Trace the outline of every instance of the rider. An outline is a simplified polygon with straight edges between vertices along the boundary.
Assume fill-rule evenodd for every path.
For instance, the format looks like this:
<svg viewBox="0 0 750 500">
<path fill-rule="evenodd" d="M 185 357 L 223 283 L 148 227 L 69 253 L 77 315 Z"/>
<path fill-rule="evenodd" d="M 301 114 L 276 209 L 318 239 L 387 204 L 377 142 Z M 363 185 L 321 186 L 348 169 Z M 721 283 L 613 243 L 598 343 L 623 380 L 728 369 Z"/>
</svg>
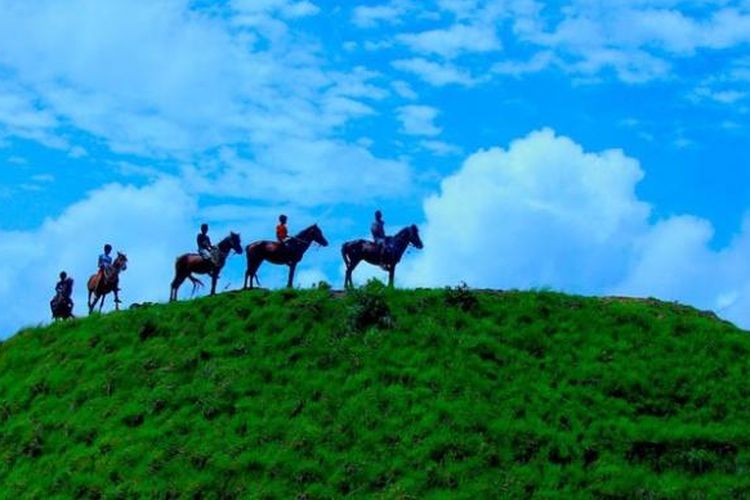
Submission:
<svg viewBox="0 0 750 500">
<path fill-rule="evenodd" d="M 211 261 L 214 265 L 218 265 L 217 258 L 217 253 L 215 247 L 211 243 L 211 241 L 207 233 L 208 231 L 208 225 L 204 222 L 201 226 L 200 232 L 196 238 L 199 255 L 206 260 Z"/>
<path fill-rule="evenodd" d="M 59 275 L 60 281 L 56 284 L 55 289 L 56 294 L 52 301 L 53 307 L 60 303 L 64 303 L 72 307 L 72 302 L 71 298 L 73 289 L 73 279 L 67 276 L 67 272 L 63 271 Z"/>
<path fill-rule="evenodd" d="M 276 227 L 276 236 L 279 243 L 284 244 L 289 238 L 288 234 L 287 221 L 287 216 L 282 213 L 279 217 L 279 223 Z"/>
<path fill-rule="evenodd" d="M 112 265 L 113 261 L 111 256 L 112 246 L 109 244 L 104 244 L 104 253 L 99 255 L 98 262 L 98 267 L 99 271 L 98 274 L 100 279 L 108 276 L 111 270 Z"/>
<path fill-rule="evenodd" d="M 385 241 L 384 222 L 382 218 L 382 214 L 380 210 L 376 210 L 375 215 L 375 219 L 371 226 L 371 232 L 374 240 L 377 245 L 382 245 Z"/>
<path fill-rule="evenodd" d="M 382 214 L 380 210 L 376 210 L 375 215 L 375 219 L 371 225 L 371 231 L 374 241 L 380 252 L 380 261 L 384 263 L 387 249 L 387 241 L 384 229 L 384 222 L 382 218 Z"/>
</svg>

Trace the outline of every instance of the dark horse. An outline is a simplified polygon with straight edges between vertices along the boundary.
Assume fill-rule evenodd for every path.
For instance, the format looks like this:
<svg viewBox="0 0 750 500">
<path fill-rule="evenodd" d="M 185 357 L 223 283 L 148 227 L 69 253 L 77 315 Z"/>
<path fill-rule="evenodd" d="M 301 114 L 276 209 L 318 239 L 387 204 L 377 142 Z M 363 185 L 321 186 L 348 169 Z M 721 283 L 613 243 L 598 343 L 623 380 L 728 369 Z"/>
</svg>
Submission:
<svg viewBox="0 0 750 500">
<path fill-rule="evenodd" d="M 314 242 L 326 247 L 328 243 L 319 227 L 315 224 L 305 229 L 282 244 L 278 242 L 268 241 L 259 241 L 251 243 L 246 247 L 247 267 L 245 277 L 244 288 L 248 288 L 252 288 L 254 279 L 260 285 L 256 272 L 265 259 L 274 264 L 290 266 L 287 286 L 291 288 L 293 284 L 293 280 L 296 267 L 309 247 Z"/>
<path fill-rule="evenodd" d="M 119 290 L 119 273 L 127 269 L 127 257 L 125 254 L 118 252 L 109 272 L 100 278 L 100 273 L 98 272 L 92 275 L 88 281 L 88 297 L 89 315 L 93 312 L 97 302 L 101 299 L 99 307 L 99 312 L 101 312 L 106 295 L 111 292 L 114 292 L 115 298 L 115 309 L 119 310 L 120 299 L 118 294 Z"/>
<path fill-rule="evenodd" d="M 63 320 L 76 317 L 72 313 L 74 304 L 72 300 L 64 297 L 60 294 L 57 294 L 50 302 L 50 306 L 53 320 L 59 319 Z"/>
<path fill-rule="evenodd" d="M 394 282 L 395 269 L 407 247 L 410 243 L 420 250 L 423 246 L 416 224 L 400 230 L 395 236 L 389 238 L 389 250 L 382 254 L 379 246 L 371 241 L 362 239 L 345 242 L 342 246 L 342 255 L 346 268 L 344 288 L 353 287 L 352 272 L 362 260 L 381 267 L 389 272 L 389 278 L 388 285 L 392 287 Z"/>
<path fill-rule="evenodd" d="M 225 264 L 227 258 L 233 249 L 238 254 L 242 254 L 242 248 L 239 233 L 230 232 L 229 236 L 220 241 L 217 246 L 219 257 L 218 265 L 214 265 L 212 261 L 204 259 L 201 255 L 194 253 L 183 254 L 176 259 L 175 266 L 175 276 L 171 284 L 170 301 L 177 300 L 177 293 L 180 286 L 186 279 L 190 279 L 193 284 L 193 291 L 202 284 L 199 280 L 193 277 L 191 273 L 204 274 L 209 274 L 212 280 L 211 295 L 215 294 L 217 281 L 221 270 Z"/>
</svg>

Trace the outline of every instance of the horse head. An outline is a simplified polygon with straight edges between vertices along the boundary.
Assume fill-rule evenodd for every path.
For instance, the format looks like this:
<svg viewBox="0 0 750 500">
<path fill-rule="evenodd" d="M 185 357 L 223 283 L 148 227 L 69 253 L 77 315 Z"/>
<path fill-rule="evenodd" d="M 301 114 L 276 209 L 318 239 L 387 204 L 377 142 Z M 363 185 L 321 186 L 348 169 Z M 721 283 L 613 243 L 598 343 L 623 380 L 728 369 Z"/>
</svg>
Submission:
<svg viewBox="0 0 750 500">
<path fill-rule="evenodd" d="M 312 227 L 312 241 L 313 241 L 324 247 L 328 245 L 328 241 L 324 236 L 322 231 L 316 223 Z"/>
<path fill-rule="evenodd" d="M 121 271 L 125 271 L 127 268 L 127 259 L 128 261 L 126 254 L 119 252 L 117 252 L 117 256 L 113 263 L 113 267 L 120 270 Z"/>
<path fill-rule="evenodd" d="M 409 237 L 409 242 L 418 249 L 423 249 L 423 244 L 419 235 L 419 231 L 417 226 L 413 224 L 410 226 Z"/>
<path fill-rule="evenodd" d="M 241 241 L 239 233 L 230 232 L 230 237 L 231 247 L 235 252 L 237 254 L 242 254 L 243 250 L 241 245 Z"/>
</svg>

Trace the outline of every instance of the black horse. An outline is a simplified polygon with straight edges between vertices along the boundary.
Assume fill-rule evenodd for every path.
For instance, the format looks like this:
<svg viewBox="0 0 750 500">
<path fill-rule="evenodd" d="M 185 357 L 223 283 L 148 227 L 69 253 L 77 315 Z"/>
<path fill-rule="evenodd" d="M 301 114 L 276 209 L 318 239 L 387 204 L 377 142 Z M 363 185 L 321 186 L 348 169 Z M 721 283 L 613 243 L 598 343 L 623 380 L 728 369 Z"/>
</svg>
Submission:
<svg viewBox="0 0 750 500">
<path fill-rule="evenodd" d="M 220 241 L 217 246 L 219 257 L 218 265 L 215 265 L 212 261 L 205 259 L 200 255 L 196 253 L 189 253 L 181 255 L 176 259 L 175 266 L 175 277 L 171 284 L 170 301 L 176 300 L 178 290 L 181 285 L 186 279 L 190 279 L 193 284 L 193 293 L 197 286 L 202 286 L 202 282 L 196 278 L 192 276 L 192 273 L 203 274 L 209 274 L 212 280 L 211 295 L 215 294 L 216 286 L 220 272 L 225 264 L 227 258 L 233 249 L 237 255 L 242 253 L 242 249 L 240 237 L 238 233 L 230 232 L 229 236 Z"/>
<path fill-rule="evenodd" d="M 416 225 L 412 225 L 402 229 L 394 236 L 387 239 L 386 251 L 381 251 L 381 246 L 364 239 L 349 241 L 342 245 L 342 255 L 346 268 L 344 288 L 353 287 L 352 272 L 362 260 L 381 267 L 389 273 L 388 285 L 392 287 L 394 282 L 395 269 L 407 247 L 411 244 L 418 249 L 424 248 Z"/>
<path fill-rule="evenodd" d="M 60 319 L 64 320 L 76 317 L 72 313 L 74 305 L 73 301 L 69 298 L 65 297 L 60 294 L 57 294 L 50 302 L 50 307 L 53 320 Z"/>
<path fill-rule="evenodd" d="M 273 264 L 289 266 L 288 287 L 292 287 L 296 267 L 313 241 L 325 247 L 329 244 L 319 227 L 315 224 L 307 228 L 283 243 L 271 241 L 259 241 L 251 243 L 246 247 L 247 265 L 244 284 L 244 288 L 253 288 L 253 280 L 260 285 L 256 272 L 265 259 Z"/>
</svg>

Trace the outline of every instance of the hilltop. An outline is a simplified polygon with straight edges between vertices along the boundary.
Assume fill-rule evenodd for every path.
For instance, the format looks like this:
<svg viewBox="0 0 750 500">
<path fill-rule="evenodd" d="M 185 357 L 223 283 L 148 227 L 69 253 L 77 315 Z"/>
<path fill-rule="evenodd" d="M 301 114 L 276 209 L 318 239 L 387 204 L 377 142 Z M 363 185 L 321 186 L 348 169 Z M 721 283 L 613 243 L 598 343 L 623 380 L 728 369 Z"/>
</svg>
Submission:
<svg viewBox="0 0 750 500">
<path fill-rule="evenodd" d="M 472 292 L 464 289 L 391 291 L 373 282 L 364 289 L 343 295 L 324 289 L 242 292 L 165 305 L 155 305 L 23 331 L 0 346 L 0 490 L 7 498 L 65 496 L 245 497 L 434 496 L 466 497 L 550 495 L 581 496 L 750 496 L 749 373 L 750 338 L 741 330 L 706 313 L 670 303 L 580 297 L 548 292 Z"/>
</svg>

